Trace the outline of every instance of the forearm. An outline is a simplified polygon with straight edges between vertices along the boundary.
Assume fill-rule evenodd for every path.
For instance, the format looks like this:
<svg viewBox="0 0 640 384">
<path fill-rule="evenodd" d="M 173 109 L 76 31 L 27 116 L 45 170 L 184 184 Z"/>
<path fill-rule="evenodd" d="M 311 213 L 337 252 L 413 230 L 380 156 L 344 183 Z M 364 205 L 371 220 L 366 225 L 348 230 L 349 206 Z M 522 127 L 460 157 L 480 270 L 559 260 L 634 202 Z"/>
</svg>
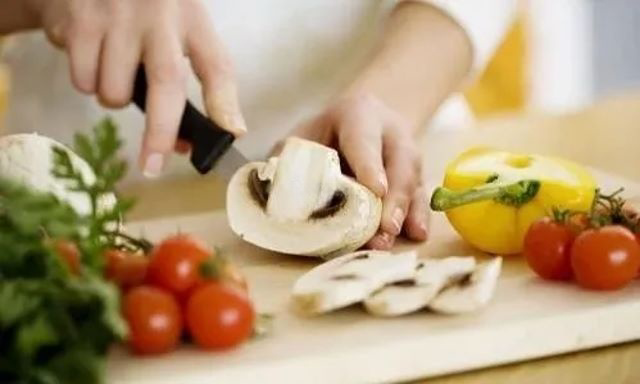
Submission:
<svg viewBox="0 0 640 384">
<path fill-rule="evenodd" d="M 446 15 L 434 7 L 416 2 L 407 2 L 399 5 L 391 14 L 379 45 L 368 64 L 347 90 L 347 94 L 373 94 L 406 119 L 412 127 L 418 127 L 428 120 L 440 104 L 449 94 L 460 86 L 461 82 L 470 69 L 472 60 L 472 47 L 463 29 Z"/>
<path fill-rule="evenodd" d="M 38 26 L 38 20 L 35 14 L 29 7 L 29 0 L 0 0 L 0 35 L 3 35 L 23 30 L 35 28 Z"/>
</svg>

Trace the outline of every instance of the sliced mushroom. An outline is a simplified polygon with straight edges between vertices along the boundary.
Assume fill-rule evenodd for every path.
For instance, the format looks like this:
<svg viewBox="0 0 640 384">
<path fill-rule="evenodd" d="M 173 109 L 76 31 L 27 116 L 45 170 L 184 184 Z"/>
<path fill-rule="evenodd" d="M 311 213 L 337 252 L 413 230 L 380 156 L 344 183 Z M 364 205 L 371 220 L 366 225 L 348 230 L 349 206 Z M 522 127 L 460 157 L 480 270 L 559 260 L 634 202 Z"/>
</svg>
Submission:
<svg viewBox="0 0 640 384">
<path fill-rule="evenodd" d="M 293 288 L 293 302 L 301 312 L 309 314 L 319 314 L 345 307 L 362 301 L 375 291 L 390 283 L 411 279 L 414 277 L 417 262 L 416 252 L 409 252 L 396 254 L 380 251 L 361 251 L 338 257 L 318 266 L 305 274 L 296 282 Z"/>
<path fill-rule="evenodd" d="M 286 142 L 280 157 L 271 159 L 267 162 L 253 162 L 239 169 L 230 181 L 227 193 L 227 208 L 228 220 L 232 230 L 247 242 L 272 251 L 297 255 L 331 257 L 353 251 L 367 242 L 375 233 L 379 226 L 381 213 L 381 201 L 368 189 L 341 173 L 338 153 L 334 150 L 314 142 L 291 137 Z"/>
<path fill-rule="evenodd" d="M 446 288 L 429 304 L 429 308 L 437 312 L 448 314 L 461 314 L 476 311 L 487 305 L 492 298 L 501 271 L 502 261 L 502 257 L 496 257 L 491 260 L 480 264 L 468 278 L 463 279 L 452 285 Z"/>
<path fill-rule="evenodd" d="M 370 313 L 380 316 L 399 316 L 417 311 L 427 306 L 444 287 L 467 276 L 472 273 L 476 265 L 474 257 L 450 257 L 442 259 L 429 259 L 419 262 L 413 279 L 393 283 L 372 294 L 364 302 L 365 307 Z"/>
</svg>

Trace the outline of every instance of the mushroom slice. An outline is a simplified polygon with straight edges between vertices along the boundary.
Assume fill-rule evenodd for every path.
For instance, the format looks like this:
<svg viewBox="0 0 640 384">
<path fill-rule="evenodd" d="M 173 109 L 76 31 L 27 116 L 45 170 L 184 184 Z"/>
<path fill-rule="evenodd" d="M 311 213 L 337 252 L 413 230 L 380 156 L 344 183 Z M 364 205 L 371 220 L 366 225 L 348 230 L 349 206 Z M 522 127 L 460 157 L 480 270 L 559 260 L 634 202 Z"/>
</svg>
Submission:
<svg viewBox="0 0 640 384">
<path fill-rule="evenodd" d="M 301 312 L 309 314 L 319 314 L 345 307 L 362 301 L 375 291 L 390 283 L 405 280 L 412 279 L 415 273 L 417 257 L 414 251 L 397 254 L 380 251 L 361 251 L 338 257 L 316 267 L 298 279 L 293 288 L 293 302 Z"/>
<path fill-rule="evenodd" d="M 492 297 L 500 274 L 502 263 L 502 257 L 496 257 L 491 260 L 480 264 L 476 268 L 469 276 L 446 288 L 439 294 L 435 298 L 429 305 L 431 309 L 437 312 L 448 314 L 459 314 L 471 312 L 478 310 L 487 305 Z"/>
<path fill-rule="evenodd" d="M 418 262 L 414 279 L 399 281 L 386 286 L 369 296 L 364 302 L 365 307 L 370 313 L 380 316 L 399 316 L 417 311 L 427 306 L 444 287 L 469 275 L 474 270 L 476 263 L 474 257 L 450 257 L 442 259 L 429 259 Z"/>
<path fill-rule="evenodd" d="M 381 214 L 381 201 L 368 189 L 341 173 L 337 151 L 314 142 L 291 137 L 286 142 L 281 155 L 266 162 L 252 162 L 239 169 L 230 181 L 227 193 L 227 213 L 230 226 L 235 233 L 246 241 L 262 248 L 278 252 L 297 255 L 330 257 L 350 252 L 362 246 L 374 235 L 379 226 Z"/>
</svg>

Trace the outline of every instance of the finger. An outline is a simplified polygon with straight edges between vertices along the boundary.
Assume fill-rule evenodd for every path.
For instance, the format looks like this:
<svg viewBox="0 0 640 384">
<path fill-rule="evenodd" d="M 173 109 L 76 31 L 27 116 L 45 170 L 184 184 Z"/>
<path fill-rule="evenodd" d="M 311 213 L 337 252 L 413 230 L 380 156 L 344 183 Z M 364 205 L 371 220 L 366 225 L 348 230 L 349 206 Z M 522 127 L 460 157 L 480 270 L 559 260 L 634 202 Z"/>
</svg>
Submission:
<svg viewBox="0 0 640 384">
<path fill-rule="evenodd" d="M 383 210 L 381 224 L 382 230 L 392 235 L 396 235 L 400 234 L 406 216 L 415 190 L 418 183 L 418 179 L 416 171 L 416 160 L 410 147 L 411 146 L 391 143 L 385 149 L 385 155 L 387 174 L 389 181 L 389 191 L 385 196 L 383 200 Z"/>
<path fill-rule="evenodd" d="M 345 118 L 338 123 L 339 141 L 339 146 L 342 153 L 356 177 L 358 181 L 373 191 L 379 198 L 386 194 L 388 186 L 387 176 L 384 169 L 382 153 L 382 128 L 379 122 L 375 121 L 367 116 L 356 114 Z"/>
<path fill-rule="evenodd" d="M 148 78 L 148 91 L 146 105 L 147 117 L 145 134 L 140 158 L 145 176 L 150 177 L 158 177 L 163 169 L 166 155 L 173 151 L 176 141 L 178 128 L 186 101 L 186 95 L 184 75 L 184 63 L 180 45 L 175 35 L 163 30 L 159 30 L 148 35 L 143 59 Z"/>
<path fill-rule="evenodd" d="M 430 214 L 428 207 L 428 196 L 424 187 L 420 186 L 415 190 L 404 225 L 404 229 L 407 236 L 410 240 L 421 241 L 426 241 L 428 234 L 428 229 Z"/>
<path fill-rule="evenodd" d="M 131 24 L 123 23 L 114 27 L 107 35 L 104 43 L 100 67 L 98 98 L 102 104 L 108 107 L 124 107 L 131 101 L 136 72 L 141 59 L 141 40 L 131 37 L 136 35 L 135 28 Z"/>
<path fill-rule="evenodd" d="M 98 79 L 98 71 L 100 58 L 104 35 L 101 27 L 97 25 L 89 25 L 87 21 L 82 24 L 77 23 L 69 28 L 65 44 L 70 62 L 71 79 L 75 87 L 80 91 L 87 94 L 92 94 L 96 92 Z"/>
<path fill-rule="evenodd" d="M 237 136 L 241 136 L 247 131 L 246 124 L 241 112 L 230 59 L 226 53 L 212 26 L 213 25 L 206 12 L 195 12 L 189 20 L 186 38 L 186 47 L 194 72 L 202 84 L 203 98 L 208 115 L 224 129 Z"/>
<path fill-rule="evenodd" d="M 367 244 L 368 248 L 376 250 L 388 250 L 392 248 L 394 244 L 396 237 L 389 234 L 385 232 L 378 232 Z"/>
<path fill-rule="evenodd" d="M 179 139 L 176 142 L 176 143 L 174 148 L 177 153 L 182 154 L 186 154 L 190 152 L 191 150 L 191 145 L 189 142 Z"/>
</svg>

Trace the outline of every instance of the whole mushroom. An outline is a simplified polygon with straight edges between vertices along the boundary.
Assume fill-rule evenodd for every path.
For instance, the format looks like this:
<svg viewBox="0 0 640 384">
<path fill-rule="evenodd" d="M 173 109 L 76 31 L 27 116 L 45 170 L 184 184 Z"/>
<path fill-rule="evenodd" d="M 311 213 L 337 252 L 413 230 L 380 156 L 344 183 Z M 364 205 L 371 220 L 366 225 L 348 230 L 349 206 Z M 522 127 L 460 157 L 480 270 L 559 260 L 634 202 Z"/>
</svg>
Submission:
<svg viewBox="0 0 640 384">
<path fill-rule="evenodd" d="M 358 249 L 374 236 L 379 226 L 381 215 L 381 200 L 368 189 L 349 177 L 342 174 L 338 154 L 335 150 L 317 143 L 297 138 L 291 138 L 286 141 L 280 156 L 265 162 L 252 162 L 239 169 L 230 181 L 227 193 L 227 211 L 230 227 L 235 233 L 246 241 L 264 249 L 289 254 L 329 258 Z"/>
<path fill-rule="evenodd" d="M 63 181 L 56 178 L 52 175 L 53 161 L 53 148 L 58 147 L 66 150 L 73 165 L 82 176 L 85 182 L 91 184 L 97 178 L 88 163 L 66 146 L 50 138 L 36 134 L 14 134 L 0 137 L 0 178 L 22 185 L 31 190 L 44 193 L 51 193 L 61 200 L 66 202 L 79 214 L 85 215 L 91 213 L 91 202 L 86 194 L 69 190 Z M 100 206 L 106 208 L 115 205 L 115 196 L 107 195 L 99 202 Z"/>
</svg>

